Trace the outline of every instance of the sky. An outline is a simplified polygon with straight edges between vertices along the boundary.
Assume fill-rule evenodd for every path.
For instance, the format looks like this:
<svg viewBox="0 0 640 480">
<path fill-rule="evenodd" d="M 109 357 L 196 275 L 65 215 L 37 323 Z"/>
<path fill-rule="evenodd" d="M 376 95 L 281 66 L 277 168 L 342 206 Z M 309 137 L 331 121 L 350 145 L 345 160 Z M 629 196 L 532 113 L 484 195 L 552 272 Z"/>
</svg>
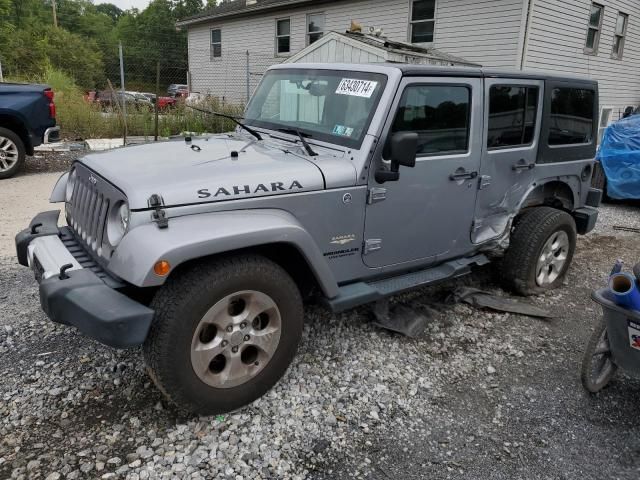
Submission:
<svg viewBox="0 0 640 480">
<path fill-rule="evenodd" d="M 94 0 L 93 2 L 94 4 L 105 3 L 111 3 L 115 5 L 124 10 L 132 8 L 137 8 L 143 10 L 150 2 L 150 0 Z"/>
</svg>

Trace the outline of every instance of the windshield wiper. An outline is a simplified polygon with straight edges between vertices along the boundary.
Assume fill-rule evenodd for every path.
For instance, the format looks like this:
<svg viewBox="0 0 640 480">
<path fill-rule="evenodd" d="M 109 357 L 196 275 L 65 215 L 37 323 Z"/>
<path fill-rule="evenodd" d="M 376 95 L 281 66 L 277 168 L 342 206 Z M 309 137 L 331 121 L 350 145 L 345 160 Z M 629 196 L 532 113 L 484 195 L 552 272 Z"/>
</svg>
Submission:
<svg viewBox="0 0 640 480">
<path fill-rule="evenodd" d="M 296 128 L 279 128 L 278 131 L 284 133 L 297 135 L 309 156 L 317 156 L 318 154 L 313 150 L 308 142 L 304 137 L 311 137 L 311 135 L 305 133 L 305 135 Z"/>
<path fill-rule="evenodd" d="M 252 135 L 258 140 L 262 140 L 262 136 L 258 132 L 252 128 L 240 122 L 238 119 L 242 117 L 236 117 L 229 115 L 213 111 L 203 109 L 189 105 L 186 105 L 187 107 L 200 112 L 205 113 L 227 119 L 231 120 L 243 129 L 250 133 Z"/>
</svg>

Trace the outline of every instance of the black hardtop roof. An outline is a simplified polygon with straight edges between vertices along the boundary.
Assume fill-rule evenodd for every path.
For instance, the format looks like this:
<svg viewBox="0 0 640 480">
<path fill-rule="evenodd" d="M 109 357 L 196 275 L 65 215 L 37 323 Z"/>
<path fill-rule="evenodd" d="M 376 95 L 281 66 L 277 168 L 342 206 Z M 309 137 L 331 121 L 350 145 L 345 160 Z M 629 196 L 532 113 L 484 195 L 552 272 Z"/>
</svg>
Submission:
<svg viewBox="0 0 640 480">
<path fill-rule="evenodd" d="M 402 71 L 403 76 L 454 76 L 488 78 L 506 78 L 510 79 L 567 81 L 597 84 L 597 81 L 586 77 L 552 72 L 505 69 L 462 67 L 442 67 L 426 65 L 400 64 L 386 64 L 397 68 Z"/>
<path fill-rule="evenodd" d="M 269 70 L 294 69 L 331 70 L 384 73 L 390 73 L 394 71 L 406 77 L 414 77 L 419 76 L 430 77 L 492 78 L 552 81 L 578 83 L 595 86 L 598 84 L 597 80 L 582 76 L 552 72 L 529 70 L 501 69 L 478 67 L 422 65 L 402 63 L 385 62 L 385 63 L 356 64 L 334 63 L 285 63 L 272 65 Z"/>
</svg>

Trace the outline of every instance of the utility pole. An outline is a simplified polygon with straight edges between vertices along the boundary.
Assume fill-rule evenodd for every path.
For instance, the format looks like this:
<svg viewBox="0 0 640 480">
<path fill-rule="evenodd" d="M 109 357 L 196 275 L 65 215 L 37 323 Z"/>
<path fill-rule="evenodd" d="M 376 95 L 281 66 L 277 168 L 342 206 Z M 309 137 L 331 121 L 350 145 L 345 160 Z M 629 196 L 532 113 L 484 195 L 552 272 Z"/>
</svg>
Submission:
<svg viewBox="0 0 640 480">
<path fill-rule="evenodd" d="M 154 109 L 154 129 L 155 131 L 154 140 L 158 142 L 159 130 L 159 104 L 158 106 L 160 95 L 160 61 L 158 61 L 156 71 L 156 93 Z"/>
<path fill-rule="evenodd" d="M 52 4 L 52 8 L 53 18 L 54 27 L 58 27 L 57 19 L 56 4 L 56 0 L 51 0 Z"/>
<path fill-rule="evenodd" d="M 124 62 L 123 57 L 123 48 L 120 40 L 119 45 L 120 74 L 121 80 L 122 104 L 122 109 L 124 125 L 124 132 L 123 145 L 126 146 L 127 138 L 127 111 L 125 89 Z"/>
</svg>

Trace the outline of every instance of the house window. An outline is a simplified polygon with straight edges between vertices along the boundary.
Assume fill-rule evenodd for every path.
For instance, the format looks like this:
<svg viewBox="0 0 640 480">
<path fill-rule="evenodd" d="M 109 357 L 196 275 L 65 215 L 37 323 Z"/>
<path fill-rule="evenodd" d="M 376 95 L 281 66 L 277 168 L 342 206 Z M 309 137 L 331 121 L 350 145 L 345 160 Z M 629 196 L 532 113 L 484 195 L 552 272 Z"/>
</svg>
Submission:
<svg viewBox="0 0 640 480">
<path fill-rule="evenodd" d="M 555 88 L 551 95 L 551 106 L 548 144 L 552 146 L 563 145 L 587 144 L 592 142 L 592 131 L 593 127 L 595 94 L 594 90 L 571 88 Z"/>
<path fill-rule="evenodd" d="M 621 12 L 619 12 L 617 19 L 613 45 L 612 56 L 617 59 L 621 59 L 622 58 L 628 21 L 628 15 Z"/>
<path fill-rule="evenodd" d="M 290 53 L 290 40 L 291 24 L 290 19 L 281 19 L 276 21 L 276 54 L 281 55 L 285 55 Z"/>
<path fill-rule="evenodd" d="M 417 85 L 408 87 L 404 90 L 393 125 L 392 133 L 401 132 L 416 132 L 418 136 L 418 156 L 460 153 L 468 150 L 469 141 L 471 90 L 465 86 L 434 85 Z"/>
<path fill-rule="evenodd" d="M 222 55 L 221 31 L 222 29 L 211 29 L 211 58 L 220 58 Z"/>
<path fill-rule="evenodd" d="M 592 3 L 591 7 L 586 40 L 584 52 L 590 54 L 596 54 L 597 52 L 601 31 L 604 8 L 602 5 L 596 3 Z"/>
<path fill-rule="evenodd" d="M 307 14 L 307 45 L 309 45 L 320 39 L 324 35 L 325 25 L 325 13 Z"/>
<path fill-rule="evenodd" d="M 488 132 L 487 147 L 491 149 L 495 148 L 512 147 L 528 145 L 533 143 L 536 122 L 539 87 L 532 87 L 501 85 L 495 85 L 490 88 L 489 107 Z"/>
<path fill-rule="evenodd" d="M 434 40 L 435 16 L 435 4 L 436 0 L 413 0 L 412 2 L 410 28 L 411 36 L 411 43 L 432 43 Z"/>
</svg>

